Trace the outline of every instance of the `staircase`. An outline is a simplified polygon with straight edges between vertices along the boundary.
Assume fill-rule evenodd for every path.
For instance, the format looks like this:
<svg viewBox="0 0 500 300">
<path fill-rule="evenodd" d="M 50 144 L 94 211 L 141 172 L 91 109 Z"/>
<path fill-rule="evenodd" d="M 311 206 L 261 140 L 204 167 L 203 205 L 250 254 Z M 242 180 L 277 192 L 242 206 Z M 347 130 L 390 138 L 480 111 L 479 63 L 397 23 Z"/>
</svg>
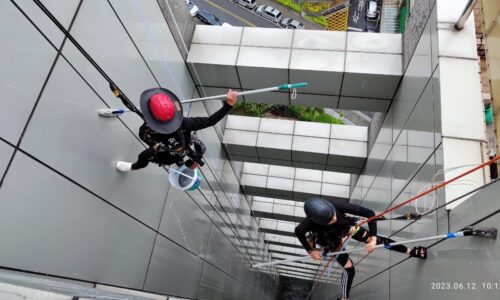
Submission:
<svg viewBox="0 0 500 300">
<path fill-rule="evenodd" d="M 383 3 L 382 8 L 380 28 L 380 33 L 399 33 L 399 20 L 398 16 L 399 12 L 399 0 L 384 0 Z"/>
</svg>

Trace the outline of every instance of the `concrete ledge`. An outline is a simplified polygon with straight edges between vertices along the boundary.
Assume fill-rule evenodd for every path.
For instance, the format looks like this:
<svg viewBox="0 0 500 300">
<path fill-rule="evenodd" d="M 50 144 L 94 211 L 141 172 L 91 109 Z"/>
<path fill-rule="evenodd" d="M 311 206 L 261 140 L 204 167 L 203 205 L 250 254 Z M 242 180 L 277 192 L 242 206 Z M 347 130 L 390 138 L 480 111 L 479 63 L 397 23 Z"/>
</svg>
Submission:
<svg viewBox="0 0 500 300">
<path fill-rule="evenodd" d="M 233 159 L 243 161 L 301 168 L 345 172 L 359 174 L 366 160 L 367 154 L 367 142 L 368 128 L 348 125 L 325 124 L 285 120 L 236 116 L 232 115 L 228 117 L 223 143 Z"/>
</svg>

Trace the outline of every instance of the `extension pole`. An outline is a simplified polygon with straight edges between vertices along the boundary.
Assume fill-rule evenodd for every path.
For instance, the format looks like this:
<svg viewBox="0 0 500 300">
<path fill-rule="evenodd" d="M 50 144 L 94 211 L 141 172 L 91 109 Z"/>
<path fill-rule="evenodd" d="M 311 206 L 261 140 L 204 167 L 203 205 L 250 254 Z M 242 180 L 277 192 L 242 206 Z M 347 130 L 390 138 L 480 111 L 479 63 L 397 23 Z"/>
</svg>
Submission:
<svg viewBox="0 0 500 300">
<path fill-rule="evenodd" d="M 473 230 L 465 230 L 461 231 L 428 237 L 420 238 L 416 239 L 397 242 L 386 244 L 380 244 L 375 246 L 374 249 L 381 248 L 387 248 L 389 249 L 393 246 L 404 244 L 414 243 L 419 242 L 440 239 L 446 239 L 466 236 L 473 235 Z M 310 255 L 291 259 L 262 263 L 252 265 L 252 268 L 258 268 L 286 263 L 291 262 L 303 261 L 311 259 Z M 357 252 L 364 251 L 365 247 L 348 250 L 340 251 L 329 253 L 325 256 L 331 257 L 336 255 Z"/>
<path fill-rule="evenodd" d="M 285 90 L 298 88 L 308 86 L 307 82 L 303 82 L 301 83 L 287 84 L 283 84 L 278 86 L 272 87 L 253 90 L 242 92 L 238 92 L 237 95 L 240 96 L 254 94 L 262 93 L 280 90 Z M 210 100 L 219 100 L 224 98 L 228 95 L 226 94 L 222 94 L 220 95 L 210 96 L 208 97 L 198 98 L 187 100 L 181 100 L 182 104 L 201 101 Z"/>
</svg>

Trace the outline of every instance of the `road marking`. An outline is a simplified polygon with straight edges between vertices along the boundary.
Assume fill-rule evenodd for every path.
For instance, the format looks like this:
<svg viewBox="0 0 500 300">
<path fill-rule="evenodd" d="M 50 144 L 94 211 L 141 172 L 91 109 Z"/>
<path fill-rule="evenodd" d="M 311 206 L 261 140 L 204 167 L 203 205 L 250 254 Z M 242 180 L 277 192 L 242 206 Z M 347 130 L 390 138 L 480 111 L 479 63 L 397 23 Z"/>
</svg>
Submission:
<svg viewBox="0 0 500 300">
<path fill-rule="evenodd" d="M 359 28 L 352 27 L 348 27 L 348 30 L 355 31 L 363 32 L 365 30 L 363 30 Z"/>
<path fill-rule="evenodd" d="M 235 14 L 233 12 L 229 11 L 221 6 L 209 0 L 205 0 L 203 1 L 222 11 L 228 14 L 246 24 L 251 27 L 257 27 L 256 25 Z"/>
<path fill-rule="evenodd" d="M 352 19 L 355 24 L 357 24 L 360 18 L 359 16 L 359 12 L 357 10 L 355 13 L 354 11 L 353 17 Z"/>
</svg>

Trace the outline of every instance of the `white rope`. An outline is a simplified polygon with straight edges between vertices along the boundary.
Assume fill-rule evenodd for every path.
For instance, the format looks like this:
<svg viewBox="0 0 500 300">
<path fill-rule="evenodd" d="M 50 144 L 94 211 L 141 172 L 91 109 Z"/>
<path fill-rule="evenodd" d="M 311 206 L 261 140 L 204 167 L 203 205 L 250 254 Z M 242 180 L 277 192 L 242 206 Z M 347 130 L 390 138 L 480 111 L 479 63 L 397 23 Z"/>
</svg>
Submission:
<svg viewBox="0 0 500 300">
<path fill-rule="evenodd" d="M 437 191 L 433 191 L 435 192 L 425 195 L 422 199 L 416 199 L 413 203 L 416 213 L 421 215 L 426 214 L 432 210 L 437 206 L 439 199 Z M 439 175 L 443 175 L 449 172 L 459 169 L 469 167 L 474 167 L 478 165 L 468 164 L 470 165 L 464 165 L 443 169 L 438 170 L 433 176 L 430 183 L 426 184 L 418 191 L 417 195 L 427 189 L 432 188 L 437 185 L 442 183 L 445 181 L 435 181 Z M 448 185 L 450 186 L 470 186 L 475 188 L 481 185 L 477 182 L 469 179 L 462 179 Z M 432 197 L 431 204 L 428 208 L 427 203 L 428 197 Z M 424 207 L 422 212 L 419 207 Z M 420 205 L 418 204 L 421 200 Z"/>
</svg>

